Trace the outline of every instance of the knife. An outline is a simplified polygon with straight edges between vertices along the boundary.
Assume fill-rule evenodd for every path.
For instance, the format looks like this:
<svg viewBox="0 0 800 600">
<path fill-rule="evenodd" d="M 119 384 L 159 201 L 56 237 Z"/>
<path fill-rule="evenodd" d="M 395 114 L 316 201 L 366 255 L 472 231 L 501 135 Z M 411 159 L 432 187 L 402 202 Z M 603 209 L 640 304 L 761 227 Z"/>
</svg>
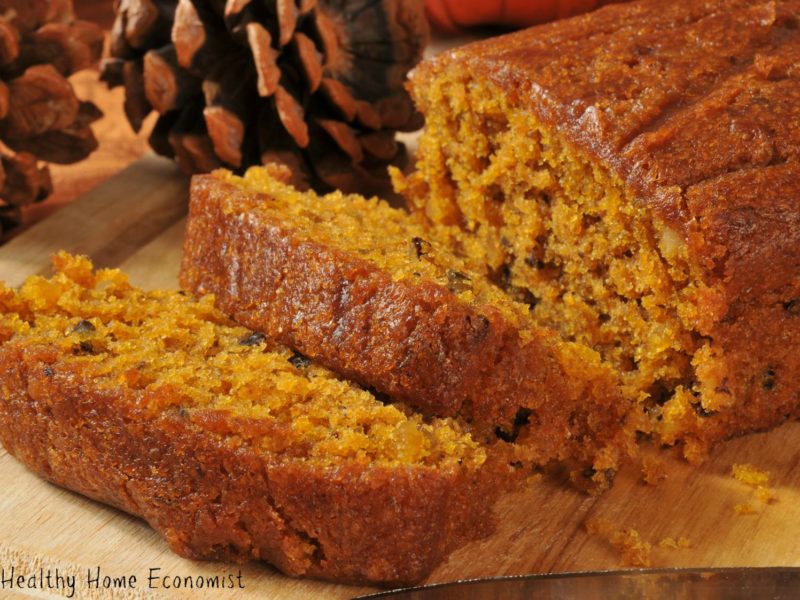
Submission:
<svg viewBox="0 0 800 600">
<path fill-rule="evenodd" d="M 467 598 L 471 600 L 538 600 L 626 599 L 661 599 L 678 600 L 691 599 L 714 600 L 792 600 L 800 598 L 800 568 L 772 567 L 768 568 L 670 569 L 635 570 L 539 574 L 458 581 L 383 592 L 359 597 L 355 600 L 377 599 L 402 600 L 451 600 Z"/>
</svg>

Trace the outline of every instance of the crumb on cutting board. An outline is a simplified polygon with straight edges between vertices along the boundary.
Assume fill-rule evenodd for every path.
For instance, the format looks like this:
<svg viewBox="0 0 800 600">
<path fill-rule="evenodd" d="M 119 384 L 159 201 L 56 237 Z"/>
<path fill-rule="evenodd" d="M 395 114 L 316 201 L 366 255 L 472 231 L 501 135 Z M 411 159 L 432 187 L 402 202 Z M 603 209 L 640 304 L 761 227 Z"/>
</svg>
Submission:
<svg viewBox="0 0 800 600">
<path fill-rule="evenodd" d="M 732 467 L 732 474 L 735 479 L 752 487 L 759 487 L 768 484 L 771 476 L 770 472 L 761 470 L 750 464 L 734 464 Z"/>
<path fill-rule="evenodd" d="M 680 549 L 691 548 L 691 542 L 688 538 L 682 537 L 676 539 L 672 537 L 665 537 L 658 543 L 659 547 L 669 549 Z"/>
<path fill-rule="evenodd" d="M 584 524 L 589 535 L 597 536 L 605 540 L 620 553 L 620 565 L 630 567 L 651 567 L 653 544 L 643 539 L 641 535 L 636 529 L 619 527 L 607 519 L 598 517 L 589 520 Z M 692 544 L 688 538 L 667 536 L 657 543 L 658 548 L 670 550 L 681 550 L 691 548 Z"/>
<path fill-rule="evenodd" d="M 620 562 L 623 566 L 644 567 L 651 567 L 651 556 L 652 544 L 643 540 L 636 529 L 618 529 L 611 521 L 601 518 L 594 518 L 585 523 L 588 534 L 602 537 L 620 552 Z"/>
<path fill-rule="evenodd" d="M 768 485 L 771 478 L 771 473 L 767 471 L 761 470 L 750 464 L 734 464 L 732 467 L 732 474 L 733 478 L 753 489 L 751 501 L 743 503 L 737 504 L 734 507 L 735 512 L 740 515 L 750 515 L 759 514 L 765 506 L 777 502 L 778 498 L 775 492 Z"/>
<path fill-rule="evenodd" d="M 642 460 L 642 474 L 643 480 L 649 485 L 654 486 L 667 478 L 666 468 L 666 464 L 664 460 L 653 456 L 645 456 Z"/>
</svg>

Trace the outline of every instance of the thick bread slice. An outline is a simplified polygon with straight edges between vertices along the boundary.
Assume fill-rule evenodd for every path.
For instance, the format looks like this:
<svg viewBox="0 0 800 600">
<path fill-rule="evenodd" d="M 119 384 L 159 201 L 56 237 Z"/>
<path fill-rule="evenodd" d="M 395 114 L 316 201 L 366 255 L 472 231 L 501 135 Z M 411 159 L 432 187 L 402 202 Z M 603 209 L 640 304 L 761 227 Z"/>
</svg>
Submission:
<svg viewBox="0 0 800 600">
<path fill-rule="evenodd" d="M 131 287 L 118 271 L 93 272 L 87 260 L 58 256 L 59 273 L 50 281 L 34 276 L 17 292 L 3 288 L 0 294 L 0 438 L 6 449 L 36 473 L 53 482 L 146 519 L 180 555 L 198 559 L 233 560 L 264 559 L 288 574 L 358 582 L 405 585 L 425 577 L 455 546 L 489 531 L 493 501 L 502 487 L 482 448 L 450 420 L 427 421 L 382 403 L 372 395 L 260 336 L 228 322 L 207 299 L 198 301 L 175 292 L 146 293 Z"/>
<path fill-rule="evenodd" d="M 487 441 L 496 435 L 515 444 L 517 458 L 543 465 L 553 460 L 568 462 L 597 481 L 608 478 L 632 443 L 625 420 L 629 404 L 621 396 L 614 373 L 588 348 L 564 342 L 553 331 L 535 326 L 528 315 L 528 307 L 511 299 L 438 243 L 445 230 L 424 230 L 409 215 L 382 202 L 335 193 L 324 197 L 298 192 L 275 177 L 275 170 L 258 168 L 239 179 L 224 171 L 194 178 L 181 274 L 182 286 L 199 293 L 214 293 L 219 308 L 247 327 L 261 331 L 342 374 L 431 415 L 460 416 L 472 423 L 474 434 Z"/>
</svg>

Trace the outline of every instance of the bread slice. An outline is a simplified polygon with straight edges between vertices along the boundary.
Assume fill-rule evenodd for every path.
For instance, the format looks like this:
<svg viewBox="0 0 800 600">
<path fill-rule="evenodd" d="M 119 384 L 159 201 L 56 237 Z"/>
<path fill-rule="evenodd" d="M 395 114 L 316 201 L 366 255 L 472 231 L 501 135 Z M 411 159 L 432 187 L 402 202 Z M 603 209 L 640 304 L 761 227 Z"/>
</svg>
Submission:
<svg viewBox="0 0 800 600">
<path fill-rule="evenodd" d="M 145 292 L 131 286 L 124 275 L 111 269 L 94 272 L 88 260 L 61 254 L 54 259 L 58 272 L 51 280 L 33 276 L 18 290 L 0 289 L 0 439 L 7 450 L 39 475 L 53 482 L 146 519 L 178 554 L 195 559 L 232 560 L 263 559 L 289 574 L 357 582 L 405 584 L 423 579 L 456 545 L 490 531 L 492 500 L 509 480 L 504 470 L 494 468 L 484 448 L 451 419 L 427 419 L 389 404 L 259 334 L 230 323 L 213 305 L 213 298 L 194 299 L 179 292 Z"/>
<path fill-rule="evenodd" d="M 443 246 L 447 231 L 420 227 L 408 214 L 376 199 L 298 191 L 282 181 L 275 169 L 253 168 L 242 179 L 224 171 L 193 178 L 181 273 L 182 286 L 199 294 L 214 293 L 218 307 L 249 328 L 263 332 L 337 372 L 432 416 L 458 417 L 470 423 L 472 434 L 486 444 L 500 439 L 514 443 L 516 459 L 543 466 L 556 460 L 604 485 L 632 443 L 626 419 L 629 404 L 622 398 L 614 372 L 589 348 L 564 342 L 556 332 L 536 326 L 529 316 L 529 307 L 513 300 Z"/>
<path fill-rule="evenodd" d="M 429 222 L 457 227 L 456 243 L 486 270 L 506 273 L 505 289 L 535 298 L 534 319 L 598 351 L 619 373 L 628 397 L 641 403 L 659 442 L 681 444 L 688 458 L 700 458 L 715 440 L 800 417 L 800 276 L 800 1 L 645 0 L 609 6 L 587 15 L 480 42 L 436 57 L 415 70 L 410 87 L 427 124 L 419 146 L 417 172 L 397 182 L 412 207 Z"/>
</svg>

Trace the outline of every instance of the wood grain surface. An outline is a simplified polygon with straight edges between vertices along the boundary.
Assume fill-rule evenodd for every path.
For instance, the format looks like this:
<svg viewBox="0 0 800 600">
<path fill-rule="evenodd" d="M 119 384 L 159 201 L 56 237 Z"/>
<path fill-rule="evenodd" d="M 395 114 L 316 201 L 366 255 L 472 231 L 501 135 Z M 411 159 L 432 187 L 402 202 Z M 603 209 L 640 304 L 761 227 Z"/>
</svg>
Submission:
<svg viewBox="0 0 800 600">
<path fill-rule="evenodd" d="M 501 499 L 495 510 L 499 526 L 492 536 L 459 549 L 431 575 L 430 582 L 535 572 L 557 572 L 619 568 L 621 554 L 605 538 L 586 533 L 586 521 L 603 518 L 619 529 L 636 529 L 644 542 L 652 544 L 652 566 L 800 566 L 800 423 L 789 423 L 773 431 L 747 436 L 720 445 L 703 465 L 692 467 L 669 452 L 658 453 L 666 477 L 657 487 L 643 483 L 640 468 L 634 464 L 619 475 L 613 489 L 600 497 L 586 496 L 555 480 L 532 481 L 526 488 Z M 55 487 L 37 478 L 4 452 L 0 455 L 0 567 L 28 573 L 43 567 L 77 575 L 77 598 L 243 598 L 348 598 L 370 589 L 286 578 L 262 563 L 240 566 L 192 562 L 171 554 L 162 540 L 140 520 Z M 50 254 L 60 249 L 87 254 L 100 266 L 123 266 L 136 284 L 148 287 L 176 287 L 188 184 L 170 162 L 147 155 L 132 167 L 33 228 L 0 249 L 0 279 L 15 286 L 32 273 L 47 273 Z M 145 589 L 149 568 L 161 568 L 160 574 L 209 575 L 241 572 L 245 590 L 218 590 L 212 593 Z M 766 505 L 757 500 L 754 490 L 730 475 L 735 463 L 750 463 L 773 474 L 770 486 L 777 499 Z M 99 567 L 104 575 L 136 575 L 138 588 L 114 591 L 87 589 L 87 570 Z M 662 539 L 687 537 L 691 547 L 674 549 L 660 546 Z M 755 514 L 739 515 L 736 505 L 751 504 Z M 35 597 L 64 597 L 57 590 L 42 594 L 38 589 Z M 0 598 L 10 597 L 8 589 L 0 589 Z"/>
</svg>

